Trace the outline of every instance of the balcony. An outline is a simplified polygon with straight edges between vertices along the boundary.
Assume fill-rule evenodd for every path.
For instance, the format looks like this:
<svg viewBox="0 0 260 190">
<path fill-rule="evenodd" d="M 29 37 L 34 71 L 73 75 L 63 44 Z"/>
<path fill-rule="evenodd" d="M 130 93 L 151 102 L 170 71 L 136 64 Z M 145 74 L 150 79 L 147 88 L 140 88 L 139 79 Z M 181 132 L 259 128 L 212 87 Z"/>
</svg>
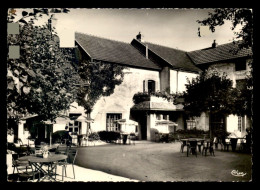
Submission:
<svg viewBox="0 0 260 190">
<path fill-rule="evenodd" d="M 169 111 L 173 111 L 182 110 L 183 107 L 181 103 L 183 102 L 183 100 L 179 98 L 177 100 L 177 95 L 172 95 L 164 93 L 159 92 L 151 93 L 143 92 L 145 93 L 138 93 L 134 95 L 133 100 L 133 102 L 136 104 L 131 108 L 134 110 L 154 110 Z"/>
</svg>

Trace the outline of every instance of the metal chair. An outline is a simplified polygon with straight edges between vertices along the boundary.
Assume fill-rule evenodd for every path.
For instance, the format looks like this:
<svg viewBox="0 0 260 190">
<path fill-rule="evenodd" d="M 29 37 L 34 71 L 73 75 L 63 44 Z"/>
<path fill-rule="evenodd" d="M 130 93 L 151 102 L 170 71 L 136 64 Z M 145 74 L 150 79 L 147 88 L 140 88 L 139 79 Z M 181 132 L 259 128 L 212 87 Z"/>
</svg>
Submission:
<svg viewBox="0 0 260 190">
<path fill-rule="evenodd" d="M 189 141 L 188 145 L 187 146 L 187 155 L 188 157 L 189 153 L 195 154 L 197 158 L 197 141 Z"/>
<path fill-rule="evenodd" d="M 68 152 L 67 157 L 68 155 L 67 159 L 66 159 L 63 161 L 58 162 L 57 164 L 58 166 L 62 166 L 62 182 L 64 179 L 64 173 L 65 171 L 65 175 L 67 178 L 66 167 L 71 164 L 72 165 L 74 180 L 75 178 L 74 164 L 77 154 L 78 151 L 75 149 L 70 149 Z"/>
<path fill-rule="evenodd" d="M 181 145 L 180 153 L 181 151 L 183 154 L 184 147 L 187 146 L 187 142 L 185 141 L 180 141 Z"/>
<path fill-rule="evenodd" d="M 62 154 L 67 155 L 69 150 L 70 150 L 71 146 L 69 144 L 69 146 L 62 144 L 58 146 L 55 151 L 56 154 Z"/>
<path fill-rule="evenodd" d="M 20 181 L 22 179 L 26 179 L 27 182 L 30 179 L 35 180 L 35 179 L 36 174 L 39 174 L 39 172 L 34 170 L 30 162 L 29 161 L 25 161 L 15 160 L 15 168 L 17 169 L 18 181 Z"/>
<path fill-rule="evenodd" d="M 213 141 L 209 140 L 207 140 L 203 142 L 203 146 L 201 154 L 202 152 L 202 156 L 204 151 L 205 156 L 207 156 L 207 151 L 209 151 L 210 155 L 211 155 L 215 156 L 214 152 L 213 143 L 214 145 Z"/>
</svg>

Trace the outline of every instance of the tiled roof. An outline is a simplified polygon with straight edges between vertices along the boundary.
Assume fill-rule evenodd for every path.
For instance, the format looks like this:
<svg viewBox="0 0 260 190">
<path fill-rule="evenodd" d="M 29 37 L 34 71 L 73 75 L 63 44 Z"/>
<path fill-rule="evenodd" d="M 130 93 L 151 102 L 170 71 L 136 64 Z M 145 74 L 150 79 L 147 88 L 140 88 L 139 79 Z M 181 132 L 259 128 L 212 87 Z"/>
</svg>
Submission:
<svg viewBox="0 0 260 190">
<path fill-rule="evenodd" d="M 229 60 L 237 58 L 245 57 L 251 55 L 252 55 L 252 53 L 251 49 L 242 49 L 235 54 L 234 54 L 232 50 L 236 50 L 234 49 L 237 48 L 237 44 L 234 44 L 233 42 L 225 44 L 221 45 L 220 45 L 214 48 L 210 48 L 193 51 L 187 53 L 196 65 L 200 65 L 201 64 L 217 62 Z"/>
<path fill-rule="evenodd" d="M 143 55 L 141 55 L 139 51 L 134 48 L 134 47 L 127 43 L 117 41 L 103 38 L 85 34 L 76 32 L 75 35 L 75 39 L 78 44 L 82 47 L 91 58 L 99 61 L 103 61 L 121 64 L 128 66 L 145 68 L 150 69 L 157 70 L 161 70 L 161 67 L 156 64 L 150 60 L 145 58 Z"/>
<path fill-rule="evenodd" d="M 155 44 L 147 42 L 143 43 L 144 42 L 140 42 L 140 43 L 149 45 L 148 46 L 148 49 L 155 53 L 156 54 L 167 62 L 175 68 L 179 69 L 193 72 L 197 72 L 201 71 L 199 68 L 194 65 L 194 64 L 187 55 L 185 51 L 180 50 L 168 47 Z"/>
</svg>

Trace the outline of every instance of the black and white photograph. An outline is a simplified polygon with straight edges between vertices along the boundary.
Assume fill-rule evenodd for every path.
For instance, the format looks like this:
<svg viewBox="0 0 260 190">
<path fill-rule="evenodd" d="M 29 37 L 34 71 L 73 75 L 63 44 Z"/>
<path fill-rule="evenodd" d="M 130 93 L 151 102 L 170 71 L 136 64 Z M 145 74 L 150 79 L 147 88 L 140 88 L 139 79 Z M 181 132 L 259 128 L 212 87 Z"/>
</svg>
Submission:
<svg viewBox="0 0 260 190">
<path fill-rule="evenodd" d="M 7 183 L 61 182 L 119 182 L 124 183 L 165 182 L 252 182 L 253 150 L 253 70 L 254 66 L 253 47 L 253 8 L 8 8 L 7 16 L 6 107 L 6 179 Z"/>
</svg>

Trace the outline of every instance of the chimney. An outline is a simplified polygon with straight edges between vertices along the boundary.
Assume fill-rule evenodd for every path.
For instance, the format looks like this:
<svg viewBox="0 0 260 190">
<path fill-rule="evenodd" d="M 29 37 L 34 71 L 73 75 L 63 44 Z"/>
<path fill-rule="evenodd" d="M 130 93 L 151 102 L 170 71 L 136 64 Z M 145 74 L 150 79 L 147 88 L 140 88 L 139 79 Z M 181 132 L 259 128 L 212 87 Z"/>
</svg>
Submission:
<svg viewBox="0 0 260 190">
<path fill-rule="evenodd" d="M 141 33 L 139 31 L 139 33 L 136 37 L 137 40 L 140 41 L 141 41 Z"/>
<path fill-rule="evenodd" d="M 216 40 L 214 40 L 212 44 L 212 48 L 215 48 L 217 45 Z"/>
<path fill-rule="evenodd" d="M 146 53 L 145 56 L 146 54 L 146 59 L 148 59 L 148 45 L 146 43 L 145 47 L 146 45 Z"/>
</svg>

